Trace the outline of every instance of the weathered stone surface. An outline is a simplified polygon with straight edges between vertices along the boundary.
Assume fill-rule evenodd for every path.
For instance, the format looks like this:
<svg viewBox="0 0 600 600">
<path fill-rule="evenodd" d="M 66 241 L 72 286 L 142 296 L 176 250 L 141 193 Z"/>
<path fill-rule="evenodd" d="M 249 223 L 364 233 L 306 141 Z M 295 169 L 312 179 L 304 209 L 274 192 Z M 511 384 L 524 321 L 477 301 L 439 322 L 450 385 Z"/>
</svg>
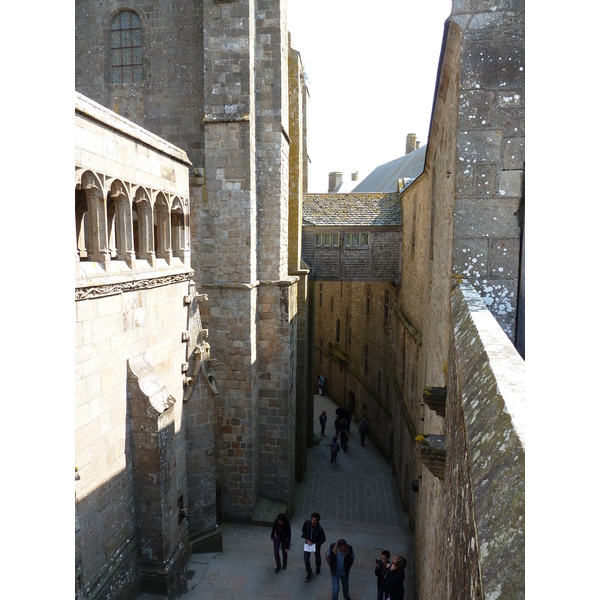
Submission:
<svg viewBox="0 0 600 600">
<path fill-rule="evenodd" d="M 476 534 L 475 544 L 470 544 L 469 554 L 475 553 L 479 562 L 481 582 L 485 597 L 525 598 L 525 525 L 524 521 L 525 485 L 525 393 L 524 362 L 484 305 L 476 291 L 467 284 L 459 284 L 452 293 L 452 307 L 454 324 L 456 383 L 451 392 L 451 401 L 454 407 L 462 407 L 462 414 L 455 412 L 457 423 L 452 417 L 450 425 L 460 430 L 459 423 L 464 417 L 465 436 L 464 440 L 473 499 L 472 512 Z M 463 455 L 459 445 L 448 459 L 448 470 L 465 469 Z M 457 577 L 456 572 L 449 571 L 448 579 Z M 472 597 L 465 593 L 463 597 Z"/>
</svg>

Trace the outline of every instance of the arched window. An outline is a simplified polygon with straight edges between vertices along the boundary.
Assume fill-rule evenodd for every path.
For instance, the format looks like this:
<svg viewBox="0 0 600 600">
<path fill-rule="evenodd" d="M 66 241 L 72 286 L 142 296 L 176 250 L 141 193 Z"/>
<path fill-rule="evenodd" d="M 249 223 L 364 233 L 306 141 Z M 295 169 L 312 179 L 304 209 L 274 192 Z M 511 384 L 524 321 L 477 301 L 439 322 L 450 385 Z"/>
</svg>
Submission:
<svg viewBox="0 0 600 600">
<path fill-rule="evenodd" d="M 141 31 L 141 22 L 138 15 L 129 11 L 122 11 L 117 14 L 111 22 L 110 33 L 111 59 L 111 83 L 138 83 L 142 81 L 142 54 Z"/>
</svg>

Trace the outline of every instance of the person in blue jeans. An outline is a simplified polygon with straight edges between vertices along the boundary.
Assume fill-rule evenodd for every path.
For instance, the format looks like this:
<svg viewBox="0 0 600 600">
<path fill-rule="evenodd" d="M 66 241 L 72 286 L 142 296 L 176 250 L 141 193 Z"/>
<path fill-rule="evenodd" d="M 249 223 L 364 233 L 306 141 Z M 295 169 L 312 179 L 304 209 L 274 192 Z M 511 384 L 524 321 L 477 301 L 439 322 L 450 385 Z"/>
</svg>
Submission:
<svg viewBox="0 0 600 600">
<path fill-rule="evenodd" d="M 354 561 L 355 556 L 352 547 L 342 538 L 335 543 L 329 546 L 326 552 L 326 561 L 330 567 L 332 579 L 332 600 L 338 600 L 340 585 L 341 581 L 344 600 L 350 600 L 349 593 L 349 573 Z"/>
</svg>

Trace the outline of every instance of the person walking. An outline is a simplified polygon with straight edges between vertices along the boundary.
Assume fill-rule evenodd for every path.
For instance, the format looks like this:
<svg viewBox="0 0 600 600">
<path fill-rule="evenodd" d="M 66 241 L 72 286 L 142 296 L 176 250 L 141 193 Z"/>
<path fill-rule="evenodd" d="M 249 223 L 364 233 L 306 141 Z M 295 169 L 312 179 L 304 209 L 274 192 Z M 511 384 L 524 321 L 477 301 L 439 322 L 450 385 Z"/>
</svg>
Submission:
<svg viewBox="0 0 600 600">
<path fill-rule="evenodd" d="M 275 573 L 279 573 L 282 568 L 286 571 L 287 565 L 288 554 L 291 538 L 291 527 L 289 521 L 284 513 L 280 513 L 275 520 L 272 527 L 271 536 L 271 540 L 273 543 L 276 566 Z M 283 561 L 283 567 L 280 555 L 280 547 Z"/>
<path fill-rule="evenodd" d="M 360 434 L 361 446 L 363 446 L 364 448 L 366 434 L 368 430 L 368 425 L 367 421 L 365 417 L 364 416 L 358 426 L 359 436 Z"/>
<path fill-rule="evenodd" d="M 322 544 L 326 541 L 326 536 L 324 530 L 320 524 L 320 514 L 317 512 L 312 512 L 310 520 L 305 521 L 302 528 L 301 537 L 305 540 L 304 549 L 304 560 L 307 574 L 304 582 L 309 582 L 313 576 L 310 556 L 314 553 L 315 559 L 316 574 L 320 574 L 321 560 L 321 556 L 320 552 Z"/>
<path fill-rule="evenodd" d="M 330 444 L 330 464 L 332 467 L 337 464 L 337 455 L 339 451 L 340 447 L 337 440 L 338 440 L 337 436 L 334 436 Z"/>
<path fill-rule="evenodd" d="M 341 448 L 345 451 L 343 452 L 347 452 L 349 439 L 348 430 L 345 426 L 345 424 L 342 424 L 340 431 L 341 443 Z"/>
<path fill-rule="evenodd" d="M 403 600 L 404 596 L 404 587 L 406 560 L 403 556 L 395 556 L 386 574 L 384 583 L 385 589 L 389 595 L 389 600 Z"/>
<path fill-rule="evenodd" d="M 325 393 L 326 378 L 322 373 L 319 377 L 319 395 L 323 396 Z"/>
<path fill-rule="evenodd" d="M 341 538 L 335 543 L 329 546 L 326 552 L 326 559 L 331 571 L 332 583 L 332 600 L 338 600 L 339 590 L 341 581 L 344 600 L 350 600 L 349 593 L 349 573 L 354 561 L 355 556 L 353 551 L 352 546 L 348 545 L 345 539 Z"/>
<path fill-rule="evenodd" d="M 327 419 L 326 411 L 323 411 L 321 415 L 319 417 L 319 421 L 321 428 L 321 434 L 323 437 L 324 433 Z"/>
<path fill-rule="evenodd" d="M 377 577 L 377 600 L 382 600 L 386 597 L 384 588 L 385 576 L 390 566 L 390 552 L 387 550 L 383 550 L 381 553 L 381 558 L 376 560 L 375 574 Z"/>
</svg>

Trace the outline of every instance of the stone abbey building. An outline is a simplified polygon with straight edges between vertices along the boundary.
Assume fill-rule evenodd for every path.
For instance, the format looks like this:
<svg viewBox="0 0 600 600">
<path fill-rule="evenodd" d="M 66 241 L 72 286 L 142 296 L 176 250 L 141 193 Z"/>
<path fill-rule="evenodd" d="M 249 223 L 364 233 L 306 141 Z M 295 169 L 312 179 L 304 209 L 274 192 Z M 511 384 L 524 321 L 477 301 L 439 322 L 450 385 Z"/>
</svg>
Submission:
<svg viewBox="0 0 600 600">
<path fill-rule="evenodd" d="M 300 56 L 291 44 L 283 0 L 185 0 L 175 3 L 76 0 L 75 188 L 76 592 L 79 599 L 126 598 L 139 589 L 162 591 L 174 598 L 185 589 L 189 551 L 221 548 L 220 521 L 252 523 L 264 503 L 273 503 L 293 516 L 295 485 L 306 469 L 305 450 L 312 440 L 313 396 L 319 371 L 328 375 L 330 396 L 370 419 L 375 444 L 390 459 L 415 538 L 415 591 L 418 598 L 524 598 L 524 396 L 519 313 L 523 291 L 524 1 L 455 0 L 445 28 L 423 173 L 400 193 L 347 195 L 343 221 L 330 221 L 335 194 L 323 199 L 308 194 L 307 97 Z"/>
</svg>

